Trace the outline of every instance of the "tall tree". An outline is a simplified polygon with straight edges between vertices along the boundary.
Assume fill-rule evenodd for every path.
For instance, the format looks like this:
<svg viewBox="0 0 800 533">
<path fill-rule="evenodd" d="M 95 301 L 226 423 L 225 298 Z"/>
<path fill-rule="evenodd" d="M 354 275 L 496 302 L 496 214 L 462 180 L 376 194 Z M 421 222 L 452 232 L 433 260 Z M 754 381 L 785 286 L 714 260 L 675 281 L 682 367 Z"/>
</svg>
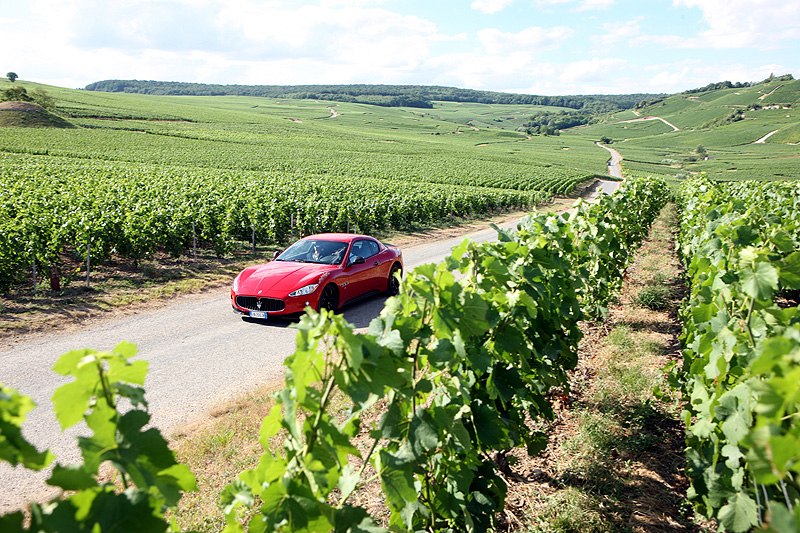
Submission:
<svg viewBox="0 0 800 533">
<path fill-rule="evenodd" d="M 7 77 L 13 84 L 18 77 L 18 75 L 14 72 L 9 72 L 7 73 Z"/>
</svg>

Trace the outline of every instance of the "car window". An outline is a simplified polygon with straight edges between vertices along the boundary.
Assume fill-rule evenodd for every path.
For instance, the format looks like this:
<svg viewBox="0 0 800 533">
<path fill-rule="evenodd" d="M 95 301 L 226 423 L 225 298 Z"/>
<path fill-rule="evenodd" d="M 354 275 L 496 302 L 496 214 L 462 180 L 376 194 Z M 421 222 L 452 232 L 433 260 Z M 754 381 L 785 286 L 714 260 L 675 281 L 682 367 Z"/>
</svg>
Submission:
<svg viewBox="0 0 800 533">
<path fill-rule="evenodd" d="M 366 241 L 370 251 L 370 257 L 379 253 L 379 248 L 378 244 L 374 241 Z"/>
<path fill-rule="evenodd" d="M 333 241 L 304 239 L 297 242 L 288 248 L 275 259 L 279 261 L 288 261 L 303 262 L 323 264 L 339 264 L 343 259 L 345 251 L 348 243 Z"/>
<path fill-rule="evenodd" d="M 358 240 L 353 243 L 350 255 L 351 257 L 356 256 L 360 256 L 366 259 L 372 256 L 377 254 L 379 250 L 377 245 L 374 241 L 366 240 Z"/>
</svg>

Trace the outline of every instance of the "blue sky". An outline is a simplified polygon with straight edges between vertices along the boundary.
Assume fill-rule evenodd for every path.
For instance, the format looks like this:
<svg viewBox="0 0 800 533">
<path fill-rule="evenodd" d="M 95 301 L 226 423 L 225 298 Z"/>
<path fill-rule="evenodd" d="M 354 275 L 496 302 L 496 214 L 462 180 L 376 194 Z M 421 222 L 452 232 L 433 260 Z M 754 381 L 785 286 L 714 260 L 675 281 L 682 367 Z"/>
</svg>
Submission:
<svg viewBox="0 0 800 533">
<path fill-rule="evenodd" d="M 444 85 L 478 89 L 549 95 L 677 92 L 719 81 L 760 81 L 773 73 L 800 76 L 800 0 L 223 0 L 30 0 L 7 4 L 0 13 L 0 70 L 15 72 L 23 79 L 67 87 L 82 87 L 91 82 L 112 78 L 238 84 L 325 84 L 366 83 Z"/>
</svg>

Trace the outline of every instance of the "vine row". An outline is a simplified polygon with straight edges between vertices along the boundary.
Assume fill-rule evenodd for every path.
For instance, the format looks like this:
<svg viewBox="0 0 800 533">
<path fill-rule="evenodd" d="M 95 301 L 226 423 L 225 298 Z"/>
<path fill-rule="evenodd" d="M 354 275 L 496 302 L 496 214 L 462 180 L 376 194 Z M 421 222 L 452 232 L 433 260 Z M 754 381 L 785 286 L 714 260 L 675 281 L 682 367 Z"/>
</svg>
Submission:
<svg viewBox="0 0 800 533">
<path fill-rule="evenodd" d="M 614 195 L 604 196 L 595 204 L 579 203 L 569 216 L 534 214 L 521 223 L 516 232 L 500 231 L 497 242 L 477 244 L 465 241 L 441 264 L 419 266 L 403 280 L 401 295 L 389 299 L 366 333 L 357 333 L 340 315 L 309 313 L 300 320 L 295 352 L 286 361 L 286 389 L 275 394 L 276 405 L 264 420 L 259 437 L 265 450 L 255 468 L 243 472 L 221 494 L 227 531 L 488 531 L 505 502 L 506 486 L 493 461 L 512 447 L 525 446 L 532 455 L 545 447 L 546 435 L 530 428 L 526 421 L 552 419 L 551 391 L 568 387 L 566 373 L 577 364 L 578 320 L 603 313 L 636 247 L 668 196 L 663 180 L 630 180 Z M 134 348 L 123 343 L 111 355 L 82 350 L 65 355 L 55 369 L 76 376 L 76 381 L 59 389 L 53 399 L 59 419 L 66 425 L 83 418 L 96 435 L 82 442 L 85 464 L 70 472 L 57 467 L 50 482 L 78 493 L 36 508 L 36 521 L 26 530 L 51 531 L 76 521 L 89 530 L 94 519 L 99 531 L 111 531 L 103 510 L 107 502 L 119 502 L 120 522 L 137 515 L 155 518 L 137 525 L 137 531 L 166 531 L 163 513 L 175 505 L 180 490 L 191 490 L 195 480 L 162 449 L 156 429 L 146 430 L 151 441 L 137 437 L 147 419 L 142 384 L 146 363 L 128 361 Z M 4 388 L 0 407 L 3 417 L 0 458 L 37 468 L 49 461 L 25 443 L 18 429 L 31 402 Z M 362 488 L 380 482 L 390 516 L 380 525 L 359 499 Z M 106 459 L 123 474 L 124 487 L 97 483 L 95 465 Z M 10 531 L 26 531 L 19 513 L 1 518 Z M 121 416 L 115 409 L 120 396 L 129 398 L 135 409 Z M 377 423 L 364 422 L 381 406 L 386 408 Z M 157 461 L 138 457 L 158 449 Z M 367 435 L 367 445 L 358 446 L 354 438 Z"/>
<path fill-rule="evenodd" d="M 797 184 L 759 183 L 715 184 L 702 178 L 684 183 L 678 199 L 682 210 L 679 248 L 692 290 L 681 311 L 683 322 L 683 366 L 673 370 L 673 384 L 681 390 L 686 403 L 687 474 L 692 482 L 689 496 L 702 516 L 718 519 L 723 531 L 744 532 L 762 524 L 774 531 L 797 531 L 800 526 L 800 398 L 800 315 L 797 308 L 800 285 L 800 231 L 796 206 L 799 200 Z"/>
<path fill-rule="evenodd" d="M 195 238 L 221 255 L 231 252 L 237 242 L 282 243 L 294 232 L 298 235 L 355 230 L 366 233 L 387 228 L 404 229 L 419 223 L 431 223 L 453 216 L 469 216 L 512 208 L 529 208 L 548 199 L 551 194 L 540 191 L 520 191 L 372 179 L 313 175 L 302 178 L 259 172 L 194 169 L 140 164 L 118 167 L 108 163 L 64 161 L 57 158 L 18 159 L 0 153 L 0 291 L 11 287 L 34 262 L 57 271 L 67 250 L 85 262 L 90 249 L 92 265 L 99 265 L 113 255 L 140 261 L 161 250 L 177 257 L 190 249 Z"/>
</svg>

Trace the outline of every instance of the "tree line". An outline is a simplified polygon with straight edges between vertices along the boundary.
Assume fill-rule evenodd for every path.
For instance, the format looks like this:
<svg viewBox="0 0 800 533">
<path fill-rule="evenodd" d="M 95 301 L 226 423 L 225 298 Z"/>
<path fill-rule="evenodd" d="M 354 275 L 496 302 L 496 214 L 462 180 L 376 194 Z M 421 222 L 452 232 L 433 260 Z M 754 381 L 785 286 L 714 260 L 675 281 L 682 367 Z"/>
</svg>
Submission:
<svg viewBox="0 0 800 533">
<path fill-rule="evenodd" d="M 565 129 L 582 125 L 593 123 L 597 121 L 594 113 L 587 111 L 577 111 L 567 112 L 562 110 L 557 112 L 541 112 L 533 115 L 530 121 L 523 125 L 527 134 L 559 135 L 559 130 Z"/>
<path fill-rule="evenodd" d="M 346 85 L 231 85 L 134 80 L 105 80 L 87 84 L 86 90 L 95 91 L 161 95 L 219 96 L 225 95 L 282 98 L 319 99 L 398 107 L 410 107 L 431 108 L 434 101 L 466 102 L 475 103 L 556 106 L 599 113 L 623 109 L 629 109 L 644 99 L 648 99 L 661 95 L 649 94 L 549 96 L 494 92 L 443 86 L 354 84 Z"/>
</svg>

